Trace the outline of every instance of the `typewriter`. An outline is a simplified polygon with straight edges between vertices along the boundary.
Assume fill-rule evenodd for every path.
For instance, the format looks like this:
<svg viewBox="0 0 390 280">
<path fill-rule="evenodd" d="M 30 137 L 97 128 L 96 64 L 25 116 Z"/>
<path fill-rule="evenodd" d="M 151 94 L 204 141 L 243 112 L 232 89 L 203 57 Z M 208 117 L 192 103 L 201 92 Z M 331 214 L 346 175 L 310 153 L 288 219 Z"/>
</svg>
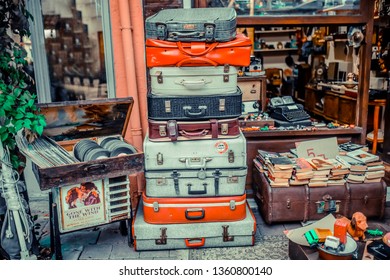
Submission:
<svg viewBox="0 0 390 280">
<path fill-rule="evenodd" d="M 276 124 L 279 126 L 291 126 L 298 125 L 307 126 L 311 125 L 310 115 L 305 111 L 302 104 L 296 104 L 291 96 L 285 96 L 281 97 L 275 97 L 270 99 L 269 108 L 270 112 L 270 116 L 274 119 Z"/>
</svg>

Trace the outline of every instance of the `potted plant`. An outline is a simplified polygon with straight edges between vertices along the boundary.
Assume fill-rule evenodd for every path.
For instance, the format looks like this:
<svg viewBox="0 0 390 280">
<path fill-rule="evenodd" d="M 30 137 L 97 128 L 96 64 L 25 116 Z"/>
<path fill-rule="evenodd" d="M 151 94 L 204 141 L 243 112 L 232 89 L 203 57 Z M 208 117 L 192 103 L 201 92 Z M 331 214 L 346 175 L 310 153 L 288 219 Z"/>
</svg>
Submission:
<svg viewBox="0 0 390 280">
<path fill-rule="evenodd" d="M 37 97 L 33 78 L 28 71 L 27 53 L 23 46 L 23 40 L 26 36 L 30 36 L 29 27 L 29 20 L 33 18 L 26 8 L 25 0 L 1 0 L 0 5 L 0 157 L 1 163 L 0 206 L 0 222 L 1 234 L 0 245 L 7 251 L 4 244 L 13 239 L 19 242 L 20 247 L 24 247 L 22 243 L 24 237 L 19 231 L 32 230 L 27 223 L 28 210 L 20 195 L 18 187 L 25 164 L 25 159 L 19 152 L 16 144 L 15 135 L 22 130 L 23 134 L 30 142 L 42 133 L 46 124 L 44 116 L 40 115 L 36 106 Z M 28 258 L 28 252 L 16 253 L 21 258 Z M 30 241 L 29 234 L 23 233 Z M 29 248 L 20 248 L 22 252 Z M 10 240 L 2 240 L 11 236 Z M 15 225 L 10 225 L 11 221 Z"/>
</svg>

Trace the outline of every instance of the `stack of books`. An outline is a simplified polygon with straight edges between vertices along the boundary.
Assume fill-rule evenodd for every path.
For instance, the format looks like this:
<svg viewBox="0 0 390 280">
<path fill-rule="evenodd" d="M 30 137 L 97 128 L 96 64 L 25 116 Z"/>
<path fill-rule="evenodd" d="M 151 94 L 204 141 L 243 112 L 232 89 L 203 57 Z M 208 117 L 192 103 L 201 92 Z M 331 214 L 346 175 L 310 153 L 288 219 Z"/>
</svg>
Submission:
<svg viewBox="0 0 390 280">
<path fill-rule="evenodd" d="M 269 180 L 272 187 L 286 187 L 290 186 L 290 180 L 292 176 L 294 168 L 294 162 L 288 157 L 284 156 L 281 156 L 277 157 L 271 157 L 269 158 L 269 162 L 267 164 L 267 176 Z"/>
<path fill-rule="evenodd" d="M 323 158 L 321 157 L 311 157 L 306 159 L 309 163 L 310 164 L 312 165 L 314 173 L 313 177 L 310 179 L 309 183 L 309 187 L 318 187 L 327 186 L 331 169 L 333 168 L 333 165 L 331 161 Z"/>
<path fill-rule="evenodd" d="M 290 180 L 290 185 L 305 185 L 309 183 L 310 179 L 314 177 L 314 172 L 311 164 L 304 158 L 295 158 L 294 163 L 294 171 L 291 179 Z"/>
</svg>

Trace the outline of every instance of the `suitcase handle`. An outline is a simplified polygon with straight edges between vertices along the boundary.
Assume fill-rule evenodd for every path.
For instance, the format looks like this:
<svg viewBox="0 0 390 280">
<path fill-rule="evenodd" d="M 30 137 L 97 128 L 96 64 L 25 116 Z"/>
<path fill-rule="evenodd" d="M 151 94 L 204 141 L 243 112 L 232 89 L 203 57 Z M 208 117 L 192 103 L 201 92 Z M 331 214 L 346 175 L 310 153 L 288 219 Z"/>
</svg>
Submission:
<svg viewBox="0 0 390 280">
<path fill-rule="evenodd" d="M 193 184 L 189 184 L 187 185 L 188 187 L 188 194 L 191 195 L 195 195 L 206 194 L 207 192 L 207 185 L 205 182 L 203 185 L 203 188 L 204 186 L 203 190 L 193 190 L 191 189 L 192 185 Z"/>
<path fill-rule="evenodd" d="M 201 163 L 199 164 L 191 164 L 189 158 L 179 158 L 179 161 L 185 163 L 186 168 L 189 169 L 202 169 L 206 167 L 207 162 L 211 161 L 213 159 L 211 158 L 202 158 Z"/>
<path fill-rule="evenodd" d="M 189 138 L 194 137 L 200 136 L 204 136 L 208 134 L 209 130 L 205 129 L 201 130 L 203 131 L 195 132 L 188 132 L 184 130 L 180 130 L 179 132 L 181 135 Z"/>
<path fill-rule="evenodd" d="M 205 210 L 201 208 L 194 208 L 190 209 L 186 209 L 185 214 L 186 219 L 189 220 L 199 220 L 204 219 L 205 215 Z M 197 215 L 190 215 L 194 213 L 200 213 Z"/>
<path fill-rule="evenodd" d="M 192 58 L 187 58 L 182 60 L 176 64 L 177 67 L 186 66 L 184 65 L 189 64 L 190 65 L 194 63 L 204 65 L 202 64 L 206 64 L 214 66 L 218 66 L 218 63 L 211 60 L 207 58 L 203 57 L 190 57 Z"/>
<path fill-rule="evenodd" d="M 181 81 L 175 81 L 175 84 L 181 85 L 188 89 L 192 90 L 196 90 L 201 89 L 207 84 L 212 82 L 211 81 L 207 81 L 203 79 L 201 80 L 190 81 L 182 79 Z"/>
<path fill-rule="evenodd" d="M 189 247 L 199 247 L 204 246 L 205 242 L 205 238 L 186 238 L 185 241 L 186 246 Z M 199 242 L 196 242 L 197 241 Z"/>
<path fill-rule="evenodd" d="M 188 50 L 186 50 L 183 46 L 181 41 L 179 41 L 178 43 L 177 41 L 177 46 L 180 51 L 188 55 L 193 56 L 202 56 L 208 53 L 214 49 L 215 48 L 216 48 L 219 43 L 217 42 L 210 44 L 205 50 L 198 53 L 196 52 L 192 52 Z M 199 46 L 199 43 L 196 44 Z M 206 46 L 205 42 L 204 45 Z"/>
<path fill-rule="evenodd" d="M 185 116 L 188 117 L 197 117 L 204 116 L 206 113 L 207 106 L 200 106 L 197 108 L 201 111 L 197 112 L 191 112 L 189 111 L 193 108 L 189 106 L 184 106 L 183 108 Z"/>
</svg>

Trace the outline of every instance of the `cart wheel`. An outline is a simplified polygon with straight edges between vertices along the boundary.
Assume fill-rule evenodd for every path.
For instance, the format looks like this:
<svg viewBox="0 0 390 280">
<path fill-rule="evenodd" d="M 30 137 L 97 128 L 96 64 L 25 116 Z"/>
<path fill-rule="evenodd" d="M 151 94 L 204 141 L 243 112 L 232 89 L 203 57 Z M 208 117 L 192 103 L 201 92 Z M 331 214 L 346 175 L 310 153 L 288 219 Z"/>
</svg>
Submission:
<svg viewBox="0 0 390 280">
<path fill-rule="evenodd" d="M 124 221 L 120 221 L 119 229 L 122 236 L 127 236 L 128 232 L 128 230 L 126 220 L 122 220 Z"/>
</svg>

